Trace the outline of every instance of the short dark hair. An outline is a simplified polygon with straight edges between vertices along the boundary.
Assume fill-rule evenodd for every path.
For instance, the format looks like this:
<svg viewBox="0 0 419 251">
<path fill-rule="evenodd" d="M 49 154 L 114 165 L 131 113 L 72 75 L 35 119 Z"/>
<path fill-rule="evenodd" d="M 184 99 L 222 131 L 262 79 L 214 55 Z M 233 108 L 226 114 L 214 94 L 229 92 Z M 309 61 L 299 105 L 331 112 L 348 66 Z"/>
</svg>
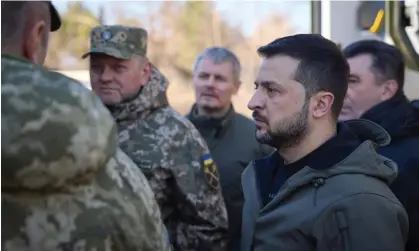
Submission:
<svg viewBox="0 0 419 251">
<path fill-rule="evenodd" d="M 18 26 L 21 26 L 23 15 L 24 10 L 27 5 L 28 1 L 1 1 L 1 27 L 2 47 L 6 45 L 11 41 L 15 41 L 21 38 L 22 34 L 21 35 L 22 29 Z"/>
<path fill-rule="evenodd" d="M 334 94 L 334 101 L 331 108 L 333 117 L 337 119 L 341 111 L 343 105 L 343 101 L 347 91 L 349 76 L 349 66 L 342 52 L 334 42 L 316 34 L 298 34 L 277 39 L 270 43 L 257 49 L 260 55 L 268 58 L 277 55 L 285 55 L 300 61 L 294 76 L 294 80 L 298 81 L 305 87 L 307 98 L 321 91 L 326 91 Z"/>
<path fill-rule="evenodd" d="M 11 45 L 15 44 L 17 41 L 21 41 L 23 36 L 24 28 L 25 23 L 28 17 L 28 11 L 32 10 L 39 8 L 51 8 L 48 1 L 1 1 L 1 24 L 2 48 Z M 46 45 L 48 41 L 48 34 L 46 31 L 44 38 L 44 45 Z M 54 28 L 56 28 L 58 24 L 54 23 Z M 58 21 L 55 19 L 56 23 Z"/>
<path fill-rule="evenodd" d="M 346 58 L 350 58 L 364 54 L 370 55 L 372 59 L 371 71 L 375 74 L 377 78 L 383 81 L 389 80 L 391 79 L 396 81 L 399 87 L 397 93 L 403 92 L 404 81 L 405 67 L 404 57 L 399 49 L 391 45 L 381 41 L 377 40 L 362 40 L 353 43 L 348 46 L 343 50 Z"/>
</svg>

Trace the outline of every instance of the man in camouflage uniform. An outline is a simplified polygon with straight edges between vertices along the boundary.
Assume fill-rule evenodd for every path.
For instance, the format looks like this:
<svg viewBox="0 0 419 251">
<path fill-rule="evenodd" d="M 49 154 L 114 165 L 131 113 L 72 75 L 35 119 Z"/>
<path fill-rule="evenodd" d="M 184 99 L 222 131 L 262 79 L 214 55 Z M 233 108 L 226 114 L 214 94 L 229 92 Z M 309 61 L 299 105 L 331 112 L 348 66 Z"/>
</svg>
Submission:
<svg viewBox="0 0 419 251">
<path fill-rule="evenodd" d="M 2 2 L 2 53 L 1 59 L 2 75 L 1 89 L 2 107 L 2 133 L 1 152 L 2 156 L 1 195 L 2 219 L 1 224 L 2 242 L 1 249 L 8 251 L 53 251 L 76 250 L 143 251 L 170 251 L 169 239 L 151 189 L 145 177 L 135 165 L 118 147 L 116 126 L 110 114 L 97 97 L 79 83 L 60 74 L 48 71 L 41 66 L 45 60 L 49 31 L 56 31 L 60 26 L 60 19 L 52 4 L 47 2 Z"/>
<path fill-rule="evenodd" d="M 83 56 L 90 56 L 90 73 L 92 89 L 102 100 L 109 109 L 116 120 L 118 125 L 120 145 L 123 151 L 128 154 L 143 171 L 149 180 L 160 207 L 163 219 L 168 229 L 174 249 L 183 251 L 194 250 L 204 251 L 209 250 L 220 251 L 225 249 L 226 243 L 228 223 L 225 204 L 221 194 L 218 172 L 204 141 L 191 123 L 169 106 L 166 94 L 168 82 L 165 78 L 146 58 L 147 33 L 144 29 L 120 26 L 98 26 L 91 31 L 91 50 Z"/>
</svg>

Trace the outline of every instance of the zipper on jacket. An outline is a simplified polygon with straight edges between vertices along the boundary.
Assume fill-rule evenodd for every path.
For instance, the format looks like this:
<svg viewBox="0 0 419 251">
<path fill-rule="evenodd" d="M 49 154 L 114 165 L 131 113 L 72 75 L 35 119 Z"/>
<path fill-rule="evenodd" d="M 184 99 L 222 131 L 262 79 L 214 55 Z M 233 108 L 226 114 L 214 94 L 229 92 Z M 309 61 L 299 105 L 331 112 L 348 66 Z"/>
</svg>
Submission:
<svg viewBox="0 0 419 251">
<path fill-rule="evenodd" d="M 263 204 L 261 196 L 259 189 L 260 185 L 259 180 L 256 173 L 256 169 L 254 177 L 256 182 L 256 191 L 257 197 L 260 207 L 259 214 L 261 209 L 263 208 Z M 250 247 L 250 251 L 252 251 L 254 250 L 255 236 L 255 230 L 256 224 L 254 224 L 253 228 L 253 232 L 252 241 Z M 256 167 L 255 160 L 252 161 L 254 167 Z"/>
<path fill-rule="evenodd" d="M 256 181 L 256 191 L 259 204 L 261 209 L 264 207 L 262 199 L 259 188 L 260 187 L 260 183 L 256 173 L 256 171 L 255 169 L 255 173 L 254 177 Z M 251 161 L 253 162 L 253 166 L 256 167 L 255 160 Z"/>
<path fill-rule="evenodd" d="M 314 178 L 312 182 L 314 187 L 315 187 L 314 193 L 313 204 L 315 207 L 317 204 L 317 194 L 318 188 L 324 185 L 325 181 L 323 178 Z"/>
</svg>

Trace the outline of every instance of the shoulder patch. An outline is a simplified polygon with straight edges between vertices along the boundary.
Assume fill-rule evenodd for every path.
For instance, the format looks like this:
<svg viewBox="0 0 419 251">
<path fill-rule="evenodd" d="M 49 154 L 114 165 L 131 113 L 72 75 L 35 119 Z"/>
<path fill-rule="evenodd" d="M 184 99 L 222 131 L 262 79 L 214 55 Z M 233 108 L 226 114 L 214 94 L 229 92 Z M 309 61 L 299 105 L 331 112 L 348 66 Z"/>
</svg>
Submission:
<svg viewBox="0 0 419 251">
<path fill-rule="evenodd" d="M 204 155 L 203 156 L 203 165 L 204 177 L 209 186 L 216 190 L 220 189 L 220 180 L 218 172 L 217 167 L 210 154 L 206 154 Z"/>
</svg>

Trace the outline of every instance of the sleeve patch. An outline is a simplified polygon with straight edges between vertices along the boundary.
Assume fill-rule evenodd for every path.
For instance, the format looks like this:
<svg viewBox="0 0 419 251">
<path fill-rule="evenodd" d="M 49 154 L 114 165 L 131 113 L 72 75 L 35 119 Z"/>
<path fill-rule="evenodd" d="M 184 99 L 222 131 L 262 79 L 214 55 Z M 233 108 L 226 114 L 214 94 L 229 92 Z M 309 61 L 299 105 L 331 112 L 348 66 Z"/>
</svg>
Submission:
<svg viewBox="0 0 419 251">
<path fill-rule="evenodd" d="M 204 175 L 205 179 L 209 186 L 216 190 L 218 190 L 220 187 L 220 180 L 216 165 L 214 161 L 212 159 L 210 154 L 207 154 L 203 156 L 203 161 L 204 165 L 203 167 Z"/>
</svg>

